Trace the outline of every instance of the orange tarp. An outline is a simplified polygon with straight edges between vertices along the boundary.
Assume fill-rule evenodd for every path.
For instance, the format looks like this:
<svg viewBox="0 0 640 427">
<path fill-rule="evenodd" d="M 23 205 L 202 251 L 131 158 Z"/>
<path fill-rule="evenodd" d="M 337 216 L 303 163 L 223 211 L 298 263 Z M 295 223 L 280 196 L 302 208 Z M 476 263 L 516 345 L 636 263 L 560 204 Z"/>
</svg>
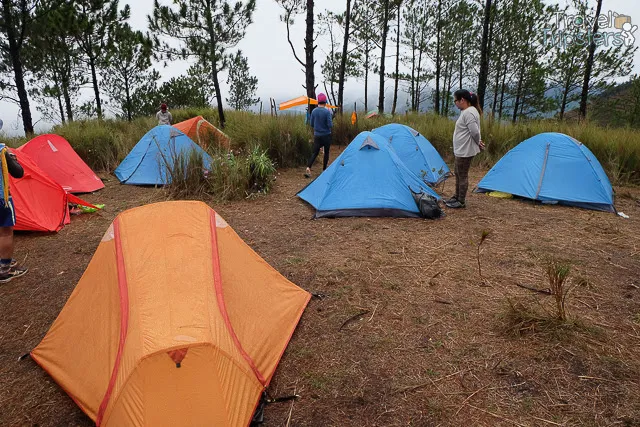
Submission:
<svg viewBox="0 0 640 427">
<path fill-rule="evenodd" d="M 293 107 L 306 105 L 308 104 L 317 105 L 317 100 L 310 98 L 306 96 L 300 96 L 300 97 L 284 102 L 279 105 L 279 110 L 285 110 Z M 334 109 L 339 107 L 327 104 L 327 108 L 332 108 Z"/>
<path fill-rule="evenodd" d="M 174 125 L 173 126 L 185 134 L 191 139 L 205 149 L 207 149 L 210 142 L 214 141 L 219 147 L 229 149 L 230 140 L 229 137 L 201 116 L 197 116 L 197 117 L 183 121 Z"/>
<path fill-rule="evenodd" d="M 31 353 L 32 358 L 47 371 L 98 426 L 240 426 L 249 424 L 262 392 L 269 383 L 280 359 L 310 298 L 310 294 L 288 281 L 254 252 L 217 213 L 202 202 L 164 202 L 132 209 L 121 213 L 108 229 L 81 279 L 43 340 Z"/>
</svg>

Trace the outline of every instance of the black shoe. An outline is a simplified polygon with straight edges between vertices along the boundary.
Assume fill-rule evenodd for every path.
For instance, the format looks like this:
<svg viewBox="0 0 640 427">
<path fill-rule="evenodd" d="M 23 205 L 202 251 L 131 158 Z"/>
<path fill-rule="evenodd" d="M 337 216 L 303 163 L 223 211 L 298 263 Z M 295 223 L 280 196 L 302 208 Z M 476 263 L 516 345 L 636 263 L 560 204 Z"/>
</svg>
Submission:
<svg viewBox="0 0 640 427">
<path fill-rule="evenodd" d="M 443 198 L 443 202 L 446 204 L 448 203 L 452 203 L 456 201 L 457 201 L 457 197 L 456 196 L 452 196 L 451 198 L 444 200 Z"/>
<path fill-rule="evenodd" d="M 28 272 L 28 268 L 14 266 L 8 269 L 4 269 L 0 270 L 0 283 L 6 283 L 10 281 L 15 278 L 22 276 Z"/>
<path fill-rule="evenodd" d="M 457 209 L 461 208 L 465 208 L 465 203 L 460 201 L 456 199 L 457 200 L 449 201 L 445 201 L 445 205 L 449 208 Z"/>
</svg>

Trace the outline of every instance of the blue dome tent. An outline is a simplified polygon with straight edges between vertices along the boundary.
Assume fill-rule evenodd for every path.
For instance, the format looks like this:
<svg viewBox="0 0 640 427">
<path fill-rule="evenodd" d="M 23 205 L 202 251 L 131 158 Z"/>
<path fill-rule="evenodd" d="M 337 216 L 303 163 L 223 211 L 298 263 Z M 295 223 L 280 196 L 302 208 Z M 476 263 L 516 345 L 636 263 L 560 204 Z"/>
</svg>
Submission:
<svg viewBox="0 0 640 427">
<path fill-rule="evenodd" d="M 440 155 L 427 139 L 418 132 L 410 127 L 400 124 L 389 124 L 371 131 L 375 134 L 380 135 L 388 139 L 400 159 L 404 162 L 408 169 L 428 184 L 435 185 L 443 181 L 451 175 L 448 167 Z"/>
<path fill-rule="evenodd" d="M 559 133 L 542 133 L 522 142 L 507 153 L 485 176 L 478 185 L 475 191 L 480 192 L 498 191 L 548 203 L 556 203 L 588 209 L 615 212 L 612 187 L 606 174 L 597 159 L 587 147 L 572 137 Z"/>
<path fill-rule="evenodd" d="M 425 193 L 437 199 L 440 197 L 425 183 L 413 174 L 398 157 L 385 137 L 369 132 L 361 132 L 341 154 L 319 177 L 298 193 L 299 197 L 307 202 L 316 209 L 315 218 L 328 217 L 369 216 L 409 217 L 422 217 L 413 193 Z"/>
<path fill-rule="evenodd" d="M 167 173 L 177 159 L 183 156 L 188 159 L 193 150 L 203 156 L 203 167 L 210 170 L 212 158 L 198 145 L 178 129 L 168 125 L 161 125 L 155 127 L 146 134 L 142 138 L 114 171 L 116 176 L 122 184 L 145 185 L 162 185 L 169 184 L 171 180 Z"/>
</svg>

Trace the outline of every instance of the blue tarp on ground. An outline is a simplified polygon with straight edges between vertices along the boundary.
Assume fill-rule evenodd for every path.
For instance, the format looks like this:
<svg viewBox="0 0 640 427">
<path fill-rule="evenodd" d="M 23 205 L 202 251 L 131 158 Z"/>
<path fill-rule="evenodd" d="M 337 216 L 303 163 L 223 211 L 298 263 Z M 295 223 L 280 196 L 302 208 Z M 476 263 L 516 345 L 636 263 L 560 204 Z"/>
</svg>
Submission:
<svg viewBox="0 0 640 427">
<path fill-rule="evenodd" d="M 559 133 L 542 133 L 524 141 L 507 153 L 486 175 L 477 186 L 476 192 L 499 191 L 539 201 L 556 203 L 591 209 L 615 212 L 612 187 L 608 178 L 598 160 L 586 146 L 569 136 Z"/>
<path fill-rule="evenodd" d="M 426 192 L 439 200 L 438 195 L 408 169 L 396 154 L 386 138 L 370 132 L 363 132 L 358 135 L 332 164 L 319 177 L 298 193 L 299 197 L 313 206 L 316 210 L 316 217 L 369 216 L 420 217 L 420 213 L 412 193 Z"/>
<path fill-rule="evenodd" d="M 211 169 L 212 158 L 198 145 L 178 129 L 168 125 L 159 125 L 146 133 L 116 169 L 115 174 L 121 183 L 137 185 L 164 185 L 170 183 L 171 178 L 167 172 L 179 156 L 189 157 L 194 150 L 202 155 L 204 169 Z"/>
<path fill-rule="evenodd" d="M 415 130 L 408 126 L 400 124 L 389 124 L 375 129 L 371 132 L 382 136 L 390 140 L 391 144 L 399 158 L 403 161 L 409 170 L 426 182 L 432 185 L 438 184 L 450 176 L 450 170 L 438 152 L 425 137 Z"/>
</svg>

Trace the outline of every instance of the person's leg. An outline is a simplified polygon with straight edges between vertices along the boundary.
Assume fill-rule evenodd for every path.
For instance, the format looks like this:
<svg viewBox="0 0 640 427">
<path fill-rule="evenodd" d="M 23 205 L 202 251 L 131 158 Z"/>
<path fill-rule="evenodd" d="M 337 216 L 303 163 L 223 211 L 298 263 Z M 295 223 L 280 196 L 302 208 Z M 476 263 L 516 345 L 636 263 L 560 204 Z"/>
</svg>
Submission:
<svg viewBox="0 0 640 427">
<path fill-rule="evenodd" d="M 0 201 L 0 283 L 7 282 L 12 279 L 24 275 L 28 270 L 25 268 L 18 267 L 13 259 L 14 243 L 13 227 L 15 224 L 15 212 L 11 198 L 9 204 L 5 205 L 4 201 Z"/>
<path fill-rule="evenodd" d="M 0 227 L 0 268 L 8 268 L 13 256 L 14 249 L 13 232 L 13 227 Z"/>
<path fill-rule="evenodd" d="M 313 151 L 311 156 L 307 164 L 306 174 L 310 174 L 310 169 L 315 161 L 319 153 L 321 145 L 319 138 L 314 136 Z"/>
<path fill-rule="evenodd" d="M 459 157 L 455 157 L 454 162 L 455 184 L 455 192 L 453 198 L 457 200 L 458 198 L 460 187 L 460 174 L 459 170 L 460 164 L 460 159 Z"/>
<path fill-rule="evenodd" d="M 463 205 L 465 202 L 469 184 L 468 181 L 468 176 L 471 164 L 473 157 L 466 157 L 464 158 L 460 158 L 460 164 L 458 168 L 460 176 L 460 182 L 458 190 L 458 199 Z"/>
<path fill-rule="evenodd" d="M 331 135 L 327 135 L 324 139 L 323 144 L 324 149 L 323 166 L 323 171 L 326 170 L 328 164 L 331 141 Z"/>
</svg>

